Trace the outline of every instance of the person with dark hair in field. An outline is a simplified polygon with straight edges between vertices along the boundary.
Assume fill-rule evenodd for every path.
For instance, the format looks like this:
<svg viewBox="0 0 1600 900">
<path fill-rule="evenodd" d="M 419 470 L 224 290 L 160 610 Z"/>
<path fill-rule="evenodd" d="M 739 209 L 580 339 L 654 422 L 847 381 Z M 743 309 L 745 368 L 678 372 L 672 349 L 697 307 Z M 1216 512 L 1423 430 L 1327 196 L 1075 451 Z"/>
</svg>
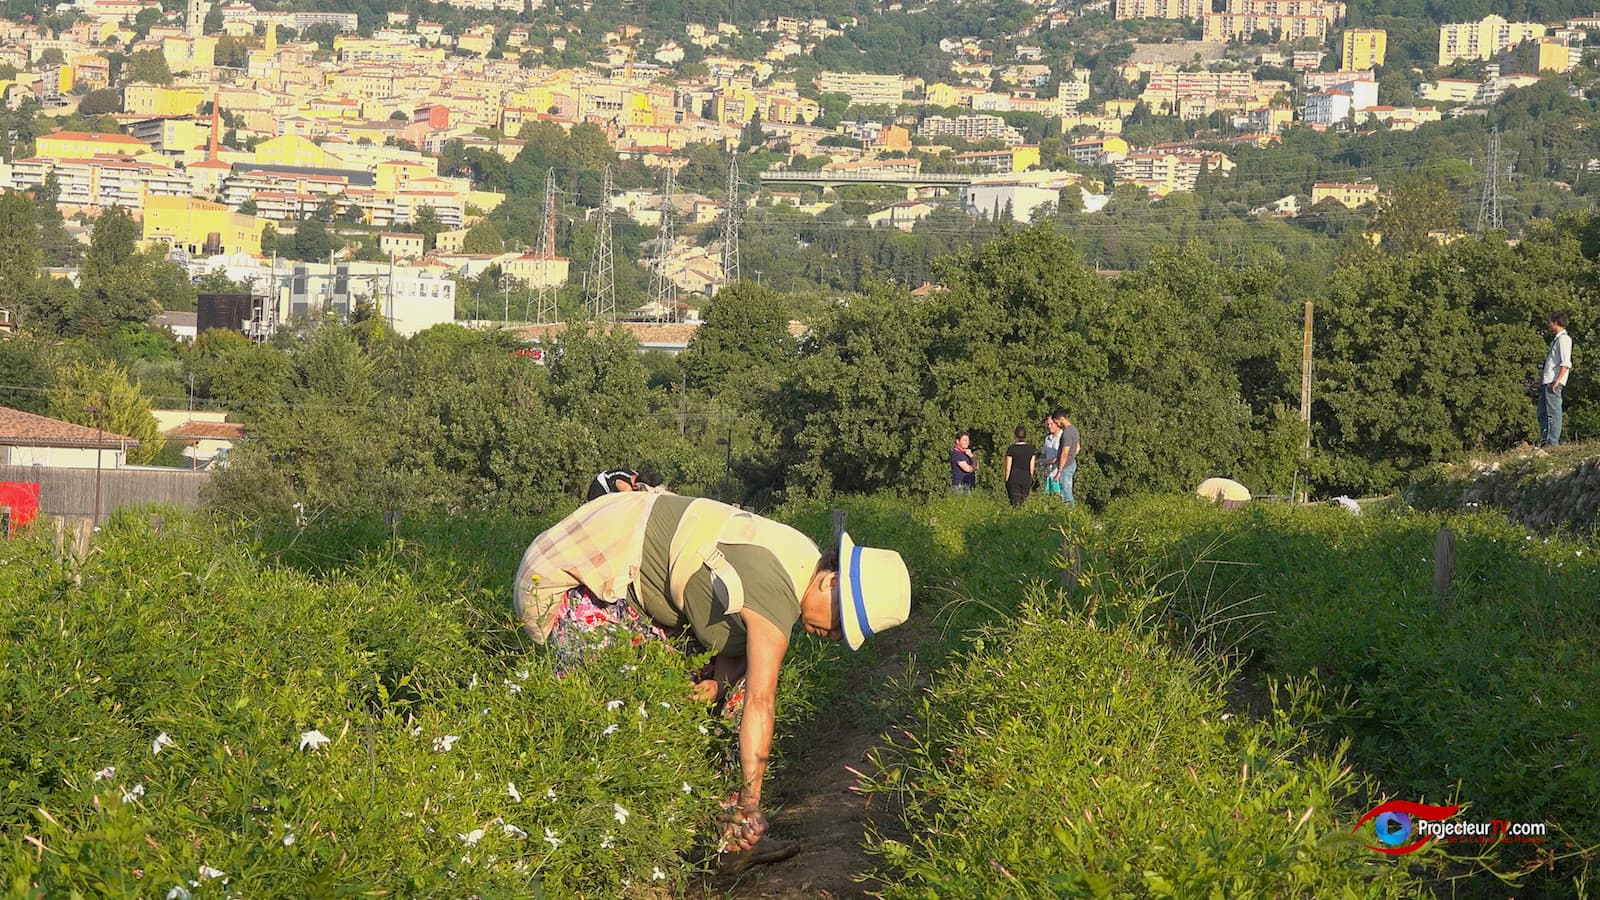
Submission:
<svg viewBox="0 0 1600 900">
<path fill-rule="evenodd" d="M 1055 475 L 1063 502 L 1069 505 L 1074 505 L 1073 481 L 1077 467 L 1080 448 L 1080 438 L 1078 429 L 1072 423 L 1065 410 L 1058 408 L 1051 415 L 1059 430 L 1058 456 L 1055 462 Z"/>
<path fill-rule="evenodd" d="M 608 494 L 650 489 L 660 486 L 660 480 L 651 470 L 618 469 L 600 472 L 589 483 L 586 500 L 593 500 Z"/>
<path fill-rule="evenodd" d="M 1004 467 L 1004 477 L 1008 498 L 1013 507 L 1022 506 L 1032 488 L 1038 451 L 1027 441 L 1027 427 L 1018 425 L 1014 432 L 1015 441 L 1006 452 Z"/>
<path fill-rule="evenodd" d="M 768 827 L 760 799 L 772 740 L 779 673 L 796 624 L 814 636 L 843 641 L 856 650 L 873 634 L 906 622 L 910 607 L 910 577 L 903 561 L 896 551 L 861 547 L 844 533 L 837 548 L 823 554 L 810 539 L 791 527 L 713 500 L 655 492 L 622 492 L 591 501 L 536 538 L 523 557 L 515 582 L 515 611 L 534 641 L 548 646 L 562 672 L 582 665 L 601 647 L 661 640 L 673 642 L 689 655 L 712 654 L 710 669 L 685 684 L 695 698 L 714 705 L 738 733 L 733 757 L 742 771 L 741 789 L 730 800 L 722 834 L 728 852 L 720 861 L 724 871 L 790 856 L 799 848 L 769 842 L 757 850 Z"/>
<path fill-rule="evenodd" d="M 950 452 L 950 458 L 952 490 L 956 493 L 969 493 L 976 484 L 975 474 L 977 465 L 975 457 L 970 448 L 970 433 L 962 430 L 956 437 L 955 443 Z"/>
<path fill-rule="evenodd" d="M 1046 414 L 1044 421 L 1046 434 L 1042 444 L 1038 469 L 1043 478 L 1044 490 L 1047 494 L 1060 494 L 1060 486 L 1057 480 L 1057 469 L 1060 452 L 1061 430 L 1053 414 Z"/>
<path fill-rule="evenodd" d="M 1561 310 L 1551 313 L 1548 321 L 1553 337 L 1543 370 L 1537 405 L 1541 447 L 1556 447 L 1559 443 L 1562 424 L 1563 389 L 1572 367 L 1572 337 L 1566 332 L 1567 314 Z"/>
</svg>

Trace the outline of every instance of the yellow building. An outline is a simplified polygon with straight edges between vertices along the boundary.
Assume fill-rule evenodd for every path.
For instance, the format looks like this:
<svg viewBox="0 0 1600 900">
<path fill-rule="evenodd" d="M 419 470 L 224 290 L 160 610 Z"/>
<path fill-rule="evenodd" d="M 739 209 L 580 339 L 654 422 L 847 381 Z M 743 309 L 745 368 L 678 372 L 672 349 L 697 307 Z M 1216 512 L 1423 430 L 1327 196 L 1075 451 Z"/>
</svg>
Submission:
<svg viewBox="0 0 1600 900">
<path fill-rule="evenodd" d="M 1130 116 L 1140 101 L 1132 98 L 1126 99 L 1109 99 L 1104 102 L 1104 111 L 1107 116 L 1113 116 L 1121 119 Z"/>
<path fill-rule="evenodd" d="M 1331 199 L 1349 209 L 1356 209 L 1368 203 L 1377 202 L 1379 194 L 1377 185 L 1370 183 L 1319 183 L 1313 185 L 1311 197 L 1312 206 Z"/>
<path fill-rule="evenodd" d="M 59 131 L 52 134 L 41 136 L 36 139 L 36 156 L 54 159 L 89 159 L 99 155 L 111 155 L 137 157 L 152 153 L 153 147 L 144 141 L 126 135 L 68 131 Z"/>
<path fill-rule="evenodd" d="M 1582 53 L 1581 49 L 1568 46 L 1564 41 L 1554 38 L 1541 38 L 1536 43 L 1537 61 L 1537 71 L 1541 73 L 1549 72 L 1564 73 L 1572 71 L 1580 63 Z"/>
<path fill-rule="evenodd" d="M 1000 150 L 992 151 L 981 151 L 957 154 L 954 158 L 960 164 L 974 167 L 982 170 L 1007 173 L 1020 173 L 1040 163 L 1040 148 L 1036 145 L 1019 145 Z"/>
<path fill-rule="evenodd" d="M 124 111 L 130 114 L 148 116 L 182 116 L 195 114 L 203 103 L 210 99 L 206 91 L 199 88 L 175 88 L 140 82 L 127 85 L 124 90 Z M 223 108 L 230 108 L 227 103 Z"/>
<path fill-rule="evenodd" d="M 1547 29 L 1543 24 L 1530 22 L 1520 23 L 1510 22 L 1497 15 L 1490 15 L 1477 22 L 1447 24 L 1440 26 L 1438 64 L 1444 66 L 1461 59 L 1487 61 L 1508 48 L 1529 40 L 1534 40 L 1544 36 Z"/>
<path fill-rule="evenodd" d="M 430 178 L 434 176 L 433 167 L 419 161 L 403 160 L 386 160 L 377 164 L 375 174 L 375 188 L 380 192 L 397 192 L 416 179 Z"/>
<path fill-rule="evenodd" d="M 263 142 L 256 147 L 255 155 L 257 164 L 319 168 L 339 168 L 343 161 L 307 139 L 291 134 L 286 134 Z"/>
<path fill-rule="evenodd" d="M 1386 53 L 1386 32 L 1382 29 L 1350 29 L 1344 32 L 1341 70 L 1346 71 L 1367 70 L 1384 65 Z"/>
<path fill-rule="evenodd" d="M 239 213 L 222 204 L 188 197 L 148 196 L 143 205 L 143 238 L 147 245 L 157 241 L 182 248 L 190 253 L 225 254 L 240 253 L 259 254 L 265 221 L 252 216 Z"/>
</svg>

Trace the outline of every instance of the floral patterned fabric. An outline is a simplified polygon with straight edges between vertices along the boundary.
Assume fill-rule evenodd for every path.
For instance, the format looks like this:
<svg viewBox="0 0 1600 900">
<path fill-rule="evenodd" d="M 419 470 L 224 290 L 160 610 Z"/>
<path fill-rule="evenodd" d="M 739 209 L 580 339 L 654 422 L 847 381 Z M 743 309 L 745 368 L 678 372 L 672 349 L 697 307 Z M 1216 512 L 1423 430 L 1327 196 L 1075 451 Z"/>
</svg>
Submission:
<svg viewBox="0 0 1600 900">
<path fill-rule="evenodd" d="M 671 641 L 673 636 L 628 601 L 606 602 L 586 588 L 580 585 L 568 590 L 559 602 L 554 625 L 546 644 L 555 657 L 557 673 L 564 673 L 583 665 L 594 652 L 624 640 L 631 646 L 639 646 L 648 641 Z M 739 734 L 746 691 L 745 679 L 741 678 L 726 687 L 716 709 L 721 726 L 730 733 L 729 763 L 736 769 L 739 764 Z M 708 671 L 697 677 L 710 677 Z"/>
<path fill-rule="evenodd" d="M 624 639 L 633 647 L 651 640 L 669 640 L 668 633 L 627 601 L 608 602 L 601 600 L 582 585 L 568 590 L 559 602 L 554 626 L 547 643 L 555 657 L 557 671 L 564 673 L 582 664 L 595 652 Z"/>
</svg>

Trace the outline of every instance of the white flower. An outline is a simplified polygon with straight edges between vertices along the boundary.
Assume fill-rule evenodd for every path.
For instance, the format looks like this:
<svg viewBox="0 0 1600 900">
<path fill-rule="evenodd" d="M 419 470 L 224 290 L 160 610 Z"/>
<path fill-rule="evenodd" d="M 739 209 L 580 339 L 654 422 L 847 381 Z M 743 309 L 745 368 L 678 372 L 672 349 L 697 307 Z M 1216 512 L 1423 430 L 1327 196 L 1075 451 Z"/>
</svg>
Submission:
<svg viewBox="0 0 1600 900">
<path fill-rule="evenodd" d="M 665 880 L 666 876 L 659 867 L 654 867 L 652 873 L 652 880 Z"/>
<path fill-rule="evenodd" d="M 544 840 L 551 845 L 553 849 L 559 848 L 562 841 L 550 827 L 545 828 Z"/>
<path fill-rule="evenodd" d="M 518 790 L 514 783 L 508 782 L 507 787 L 508 796 L 515 802 L 520 803 L 522 800 L 522 796 Z"/>
<path fill-rule="evenodd" d="M 508 689 L 508 692 L 513 695 L 520 693 L 522 690 L 522 686 L 514 682 L 509 681 L 505 682 Z"/>
<path fill-rule="evenodd" d="M 92 774 L 92 779 L 96 782 L 104 780 L 109 780 L 115 777 L 115 766 L 108 766 Z"/>
<path fill-rule="evenodd" d="M 521 680 L 527 680 L 530 676 L 531 672 L 527 669 L 523 669 L 516 672 L 516 677 Z"/>
<path fill-rule="evenodd" d="M 692 794 L 693 790 L 690 784 L 684 781 L 681 785 L 681 790 L 686 794 Z"/>
<path fill-rule="evenodd" d="M 707 726 L 703 723 L 697 723 L 697 729 L 701 735 L 709 735 L 709 730 Z"/>
<path fill-rule="evenodd" d="M 199 880 L 204 881 L 213 879 L 224 878 L 226 873 L 222 871 L 206 865 L 201 865 L 198 871 Z"/>
<path fill-rule="evenodd" d="M 505 823 L 502 827 L 505 835 L 514 839 L 520 840 L 528 838 L 528 833 L 513 824 Z"/>
<path fill-rule="evenodd" d="M 608 832 L 603 835 L 599 845 L 600 849 L 610 849 L 613 845 L 613 838 L 612 833 Z"/>
<path fill-rule="evenodd" d="M 189 891 L 180 885 L 172 887 L 165 896 L 165 900 L 191 900 L 191 895 Z"/>
<path fill-rule="evenodd" d="M 451 750 L 456 742 L 460 741 L 460 737 L 455 735 L 443 735 L 433 739 L 433 748 L 435 752 L 447 752 Z"/>
<path fill-rule="evenodd" d="M 666 709 L 670 709 L 671 707 L 670 703 L 664 701 L 659 702 L 660 707 Z"/>
<path fill-rule="evenodd" d="M 319 730 L 313 729 L 313 730 L 301 733 L 299 749 L 304 750 L 308 748 L 315 750 L 331 742 L 330 738 Z"/>
<path fill-rule="evenodd" d="M 618 726 L 614 722 L 601 732 L 602 737 L 611 735 L 618 730 Z"/>
<path fill-rule="evenodd" d="M 474 673 L 471 678 L 469 682 L 468 689 L 474 689 L 478 684 L 478 677 L 476 673 Z"/>
<path fill-rule="evenodd" d="M 546 799 L 553 801 L 557 799 L 557 794 L 555 788 L 552 786 L 546 790 Z"/>
<path fill-rule="evenodd" d="M 468 846 L 474 846 L 481 840 L 485 833 L 484 828 L 477 828 L 465 834 L 458 833 L 457 837 Z"/>
<path fill-rule="evenodd" d="M 641 702 L 637 710 L 638 715 L 642 718 L 648 718 L 648 713 L 644 704 Z"/>
<path fill-rule="evenodd" d="M 611 700 L 606 705 L 608 711 L 615 711 L 623 705 L 623 700 Z"/>
<path fill-rule="evenodd" d="M 161 752 L 163 748 L 176 745 L 176 742 L 165 732 L 161 732 L 154 740 L 152 744 L 152 752 L 157 755 Z"/>
<path fill-rule="evenodd" d="M 287 847 L 293 845 L 296 839 L 295 835 L 292 832 L 284 836 L 282 841 L 283 846 Z"/>
<path fill-rule="evenodd" d="M 141 797 L 145 794 L 145 789 L 143 784 L 137 784 L 127 791 L 126 789 L 122 795 L 122 803 L 128 804 Z"/>
<path fill-rule="evenodd" d="M 614 817 L 619 824 L 625 824 L 630 812 L 618 804 L 614 803 Z"/>
</svg>

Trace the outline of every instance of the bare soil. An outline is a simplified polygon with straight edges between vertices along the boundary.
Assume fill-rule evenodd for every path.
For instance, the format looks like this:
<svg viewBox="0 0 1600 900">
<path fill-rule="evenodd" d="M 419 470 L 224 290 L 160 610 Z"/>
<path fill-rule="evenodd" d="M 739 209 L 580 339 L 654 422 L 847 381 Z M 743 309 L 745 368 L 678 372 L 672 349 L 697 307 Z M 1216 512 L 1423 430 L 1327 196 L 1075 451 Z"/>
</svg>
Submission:
<svg viewBox="0 0 1600 900">
<path fill-rule="evenodd" d="M 868 876 L 877 862 L 862 850 L 867 825 L 890 837 L 905 837 L 898 810 L 883 797 L 870 798 L 853 790 L 858 777 L 849 770 L 873 771 L 868 756 L 880 736 L 878 727 L 863 723 L 857 711 L 843 707 L 821 713 L 781 746 L 782 762 L 766 791 L 770 839 L 799 842 L 802 850 L 794 857 L 729 877 L 710 877 L 703 885 L 703 897 L 770 898 L 819 898 L 835 900 L 873 896 L 880 885 Z M 884 635 L 890 648 L 878 666 L 858 680 L 868 691 L 904 665 L 903 655 L 926 637 L 912 626 L 898 634 Z"/>
</svg>

